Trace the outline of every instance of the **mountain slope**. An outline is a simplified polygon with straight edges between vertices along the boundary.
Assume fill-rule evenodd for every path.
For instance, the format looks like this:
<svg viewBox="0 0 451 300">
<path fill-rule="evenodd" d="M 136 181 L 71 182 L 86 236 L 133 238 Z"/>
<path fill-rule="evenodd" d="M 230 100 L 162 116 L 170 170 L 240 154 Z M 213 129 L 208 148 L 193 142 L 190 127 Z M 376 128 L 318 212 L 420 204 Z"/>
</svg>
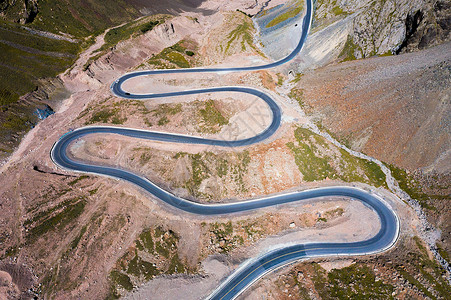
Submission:
<svg viewBox="0 0 451 300">
<path fill-rule="evenodd" d="M 449 108 L 451 55 L 449 51 L 451 43 L 448 43 L 426 51 L 398 56 L 375 58 L 331 65 L 302 76 L 298 86 L 304 89 L 304 102 L 311 107 L 311 113 L 318 114 L 324 126 L 357 151 L 361 151 L 385 161 L 413 171 L 418 168 L 432 169 L 442 173 L 450 172 L 451 166 L 441 164 L 451 144 L 450 135 L 450 106 Z"/>
<path fill-rule="evenodd" d="M 38 109 L 47 110 L 50 114 L 52 110 L 48 105 L 52 106 L 62 97 L 68 94 L 57 80 L 41 80 L 45 78 L 53 78 L 68 69 L 75 61 L 81 51 L 93 43 L 94 37 L 110 27 L 131 21 L 146 14 L 167 13 L 195 10 L 203 2 L 198 0 L 166 1 L 121 0 L 117 1 L 84 0 L 80 1 L 70 0 L 57 1 L 53 0 L 0 0 L 0 75 L 0 143 L 0 159 L 6 158 L 19 143 L 23 135 L 39 121 Z M 19 97 L 39 89 L 39 92 L 19 101 Z M 61 95 L 48 100 L 50 94 L 56 94 Z"/>
</svg>

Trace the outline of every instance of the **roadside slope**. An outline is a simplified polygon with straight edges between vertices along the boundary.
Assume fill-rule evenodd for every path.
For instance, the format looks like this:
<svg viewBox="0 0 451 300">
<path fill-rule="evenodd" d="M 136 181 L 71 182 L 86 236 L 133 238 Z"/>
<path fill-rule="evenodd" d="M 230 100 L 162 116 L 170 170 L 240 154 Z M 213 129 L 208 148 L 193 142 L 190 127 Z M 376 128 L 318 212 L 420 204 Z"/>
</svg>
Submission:
<svg viewBox="0 0 451 300">
<path fill-rule="evenodd" d="M 389 164 L 393 175 L 399 183 L 401 188 L 413 198 L 419 201 L 431 222 L 442 230 L 441 240 L 437 244 L 443 255 L 451 251 L 450 237 L 451 233 L 449 202 L 451 169 L 450 104 L 451 63 L 450 42 L 424 51 L 396 56 L 371 58 L 328 66 L 302 76 L 294 89 L 296 95 L 308 114 L 339 140 L 354 150 L 362 152 Z"/>
<path fill-rule="evenodd" d="M 451 44 L 447 44 L 424 51 L 405 55 L 361 60 L 328 66 L 303 76 L 297 86 L 304 90 L 303 100 L 309 107 L 309 112 L 318 116 L 324 126 L 340 139 L 346 141 L 355 151 L 362 151 L 383 161 L 411 170 L 425 168 L 443 173 L 450 172 L 451 165 L 438 162 L 444 162 L 450 147 L 450 125 L 449 120 L 450 110 L 449 103 L 451 54 L 448 50 Z"/>
</svg>

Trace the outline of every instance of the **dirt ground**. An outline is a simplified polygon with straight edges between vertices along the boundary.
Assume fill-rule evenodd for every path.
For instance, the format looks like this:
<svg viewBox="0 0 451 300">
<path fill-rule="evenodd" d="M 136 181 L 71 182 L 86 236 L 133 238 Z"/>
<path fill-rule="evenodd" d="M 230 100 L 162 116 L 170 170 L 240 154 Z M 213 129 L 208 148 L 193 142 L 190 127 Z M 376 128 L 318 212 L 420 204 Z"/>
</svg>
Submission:
<svg viewBox="0 0 451 300">
<path fill-rule="evenodd" d="M 60 76 L 72 94 L 61 106 L 56 113 L 40 123 L 26 135 L 19 148 L 1 168 L 0 187 L 0 258 L 0 296 L 27 293 L 58 299 L 106 298 L 116 292 L 132 299 L 154 296 L 197 299 L 206 295 L 243 262 L 278 245 L 296 242 L 365 239 L 378 229 L 379 223 L 373 212 L 358 202 L 341 199 L 326 199 L 262 210 L 254 213 L 215 218 L 193 216 L 177 211 L 132 185 L 115 179 L 74 173 L 59 169 L 52 162 L 49 153 L 59 137 L 71 129 L 85 126 L 97 109 L 110 108 L 122 100 L 111 96 L 109 85 L 126 72 L 135 70 L 153 55 L 184 39 L 194 40 L 203 56 L 199 66 L 221 57 L 218 65 L 248 65 L 268 61 L 251 46 L 242 50 L 240 42 L 232 43 L 233 55 L 225 55 L 212 35 L 226 35 L 232 30 L 224 25 L 229 14 L 236 14 L 237 4 L 246 12 L 257 12 L 262 2 L 243 0 L 229 2 L 210 0 L 203 3 L 202 7 L 219 11 L 210 15 L 196 14 L 192 12 L 175 17 L 151 31 L 132 40 L 122 42 L 109 52 L 85 68 L 90 56 L 104 42 L 102 37 L 80 57 L 74 68 Z M 269 140 L 248 149 L 235 149 L 229 152 L 220 149 L 127 139 L 122 137 L 92 135 L 77 141 L 71 146 L 71 155 L 79 159 L 126 168 L 144 175 L 174 193 L 189 197 L 200 195 L 196 201 L 230 201 L 264 195 L 332 185 L 356 185 L 380 194 L 395 210 L 401 218 L 401 237 L 416 235 L 417 219 L 413 211 L 383 188 L 373 188 L 367 185 L 328 179 L 310 182 L 305 181 L 287 145 L 294 137 L 295 128 L 310 122 L 299 110 L 299 104 L 281 93 L 276 72 L 256 72 L 248 74 L 203 74 L 196 77 L 147 78 L 140 82 L 127 81 L 126 88 L 133 92 L 152 92 L 170 89 L 182 82 L 181 88 L 196 88 L 201 80 L 206 85 L 246 85 L 267 91 L 279 103 L 284 115 L 281 128 Z M 224 95 L 150 101 L 144 104 L 153 129 L 178 133 L 214 137 L 229 135 L 230 128 L 238 127 L 238 132 L 230 138 L 246 137 L 262 130 L 271 119 L 266 105 L 250 97 L 244 98 L 225 93 Z M 216 96 L 214 107 L 228 119 L 228 123 L 214 128 L 215 133 L 201 131 L 196 125 L 196 110 L 189 106 L 197 101 L 202 103 Z M 149 228 L 156 245 L 172 234 L 178 238 L 169 246 L 171 255 L 175 253 L 185 272 L 171 272 L 162 268 L 170 264 L 169 258 L 156 251 L 146 254 L 140 240 Z M 222 181 L 205 179 L 204 171 L 195 176 L 193 162 L 198 163 L 198 154 L 202 157 L 220 157 L 234 168 L 222 178 L 212 159 L 201 166 L 213 169 Z M 121 126 L 149 129 L 139 110 L 145 111 L 139 104 L 125 104 L 124 114 L 133 112 Z M 160 275 L 143 280 L 144 276 L 130 266 L 139 257 L 152 260 Z M 183 103 L 182 110 L 169 116 L 167 124 L 157 125 L 157 110 L 168 105 Z M 129 271 L 133 289 L 117 288 L 113 275 L 120 273 L 123 277 Z M 215 227 L 228 228 L 229 222 L 232 230 L 225 238 L 217 236 Z M 265 280 L 248 292 L 258 296 L 262 286 L 274 284 Z M 129 269 L 122 267 L 130 253 Z M 251 235 L 243 230 L 246 226 L 257 233 Z M 251 118 L 261 112 L 259 123 Z M 162 238 L 156 231 L 166 231 Z M 269 5 L 275 5 L 281 1 L 271 1 Z M 266 225 L 261 229 L 257 221 Z M 210 192 L 217 198 L 208 198 Z M 210 52 L 201 49 L 217 49 Z"/>
</svg>

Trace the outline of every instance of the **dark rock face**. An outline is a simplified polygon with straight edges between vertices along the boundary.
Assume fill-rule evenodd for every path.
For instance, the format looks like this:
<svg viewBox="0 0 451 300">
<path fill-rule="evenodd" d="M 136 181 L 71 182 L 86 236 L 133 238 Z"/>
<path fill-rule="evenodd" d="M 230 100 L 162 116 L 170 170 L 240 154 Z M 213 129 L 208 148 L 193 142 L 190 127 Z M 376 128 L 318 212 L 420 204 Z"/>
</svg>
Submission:
<svg viewBox="0 0 451 300">
<path fill-rule="evenodd" d="M 23 23 L 27 24 L 28 23 L 32 23 L 37 15 L 38 13 L 38 9 L 37 0 L 25 0 L 25 9 Z"/>
<path fill-rule="evenodd" d="M 32 23 L 38 13 L 38 0 L 0 0 L 0 13 L 2 13 L 4 18 L 23 24 Z"/>
<path fill-rule="evenodd" d="M 416 32 L 420 24 L 423 19 L 423 13 L 420 9 L 413 14 L 408 14 L 405 21 L 406 27 L 406 33 L 405 38 L 403 42 L 397 50 L 396 53 L 397 54 L 401 53 L 406 47 L 409 41 Z"/>
<path fill-rule="evenodd" d="M 406 19 L 406 38 L 397 53 L 402 53 L 425 49 L 435 45 L 451 40 L 451 1 L 443 0 L 433 2 L 427 3 L 423 9 L 418 11 L 413 14 L 409 14 Z"/>
</svg>

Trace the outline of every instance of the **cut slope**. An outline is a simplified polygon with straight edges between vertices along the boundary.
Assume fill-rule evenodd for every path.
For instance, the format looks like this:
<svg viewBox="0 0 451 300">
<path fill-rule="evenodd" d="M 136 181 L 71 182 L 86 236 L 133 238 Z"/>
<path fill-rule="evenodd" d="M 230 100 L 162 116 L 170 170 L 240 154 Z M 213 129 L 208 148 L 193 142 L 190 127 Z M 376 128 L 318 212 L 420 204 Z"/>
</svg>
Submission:
<svg viewBox="0 0 451 300">
<path fill-rule="evenodd" d="M 451 44 L 449 43 L 421 52 L 397 56 L 376 58 L 356 61 L 326 67 L 301 77 L 298 87 L 304 88 L 303 100 L 311 109 L 311 114 L 316 114 L 321 118 L 323 125 L 340 139 L 346 141 L 353 149 L 364 152 L 381 160 L 410 170 L 429 167 L 443 173 L 449 172 L 451 168 L 448 160 L 451 143 L 450 138 L 450 109 L 449 100 L 451 79 L 450 75 L 451 55 L 449 48 Z"/>
</svg>

